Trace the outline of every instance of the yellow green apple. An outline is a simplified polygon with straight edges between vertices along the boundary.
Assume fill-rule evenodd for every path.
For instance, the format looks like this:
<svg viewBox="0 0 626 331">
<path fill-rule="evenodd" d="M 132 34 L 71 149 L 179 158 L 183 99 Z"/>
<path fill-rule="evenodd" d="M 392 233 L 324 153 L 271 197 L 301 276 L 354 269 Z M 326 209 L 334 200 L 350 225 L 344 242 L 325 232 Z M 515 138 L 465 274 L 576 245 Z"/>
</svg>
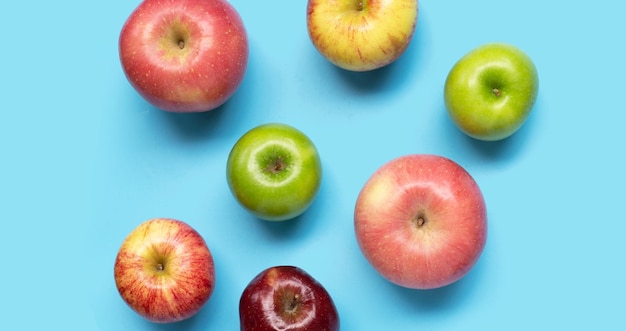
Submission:
<svg viewBox="0 0 626 331">
<path fill-rule="evenodd" d="M 307 24 L 309 36 L 313 44 L 320 53 L 332 63 L 344 69 L 352 71 L 370 71 L 387 65 L 398 59 L 406 50 L 413 36 L 417 21 L 418 13 L 418 0 L 308 0 L 307 9 Z"/>
<path fill-rule="evenodd" d="M 455 63 L 449 73 L 445 82 L 444 93 L 444 99 L 447 111 L 451 119 L 460 130 L 470 136 L 480 140 L 493 141 L 505 139 L 517 131 L 526 121 L 535 103 L 538 92 L 539 79 L 536 67 L 530 57 L 520 49 L 510 44 L 504 43 L 490 43 L 479 46 L 468 53 Z"/>
</svg>

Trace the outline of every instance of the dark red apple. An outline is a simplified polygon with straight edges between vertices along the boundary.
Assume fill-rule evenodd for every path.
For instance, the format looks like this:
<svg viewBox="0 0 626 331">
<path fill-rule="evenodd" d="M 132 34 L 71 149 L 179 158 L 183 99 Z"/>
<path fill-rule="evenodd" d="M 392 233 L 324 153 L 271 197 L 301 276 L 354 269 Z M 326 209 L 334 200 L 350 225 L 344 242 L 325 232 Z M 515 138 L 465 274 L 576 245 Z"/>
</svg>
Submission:
<svg viewBox="0 0 626 331">
<path fill-rule="evenodd" d="M 260 273 L 247 285 L 242 294 L 239 307 L 240 321 L 240 331 L 267 331 L 280 330 L 303 331 L 334 331 L 339 330 L 339 315 L 331 296 L 321 284 L 309 274 L 300 268 L 293 266 L 275 266 L 264 270 Z"/>
</svg>

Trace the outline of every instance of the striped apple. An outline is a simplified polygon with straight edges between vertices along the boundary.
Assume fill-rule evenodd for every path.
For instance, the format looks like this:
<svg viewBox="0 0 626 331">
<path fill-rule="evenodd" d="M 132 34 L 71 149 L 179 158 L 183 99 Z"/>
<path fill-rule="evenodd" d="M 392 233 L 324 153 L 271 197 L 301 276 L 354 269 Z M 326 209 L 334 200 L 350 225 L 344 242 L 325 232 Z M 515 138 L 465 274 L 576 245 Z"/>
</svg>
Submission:
<svg viewBox="0 0 626 331">
<path fill-rule="evenodd" d="M 127 236 L 120 247 L 114 266 L 114 276 L 117 288 L 123 300 L 137 313 L 148 320 L 157 323 L 168 323 L 180 321 L 189 318 L 197 313 L 209 299 L 214 289 L 215 281 L 214 261 L 206 242 L 196 230 L 186 223 L 175 219 L 155 218 L 142 223 Z"/>
</svg>

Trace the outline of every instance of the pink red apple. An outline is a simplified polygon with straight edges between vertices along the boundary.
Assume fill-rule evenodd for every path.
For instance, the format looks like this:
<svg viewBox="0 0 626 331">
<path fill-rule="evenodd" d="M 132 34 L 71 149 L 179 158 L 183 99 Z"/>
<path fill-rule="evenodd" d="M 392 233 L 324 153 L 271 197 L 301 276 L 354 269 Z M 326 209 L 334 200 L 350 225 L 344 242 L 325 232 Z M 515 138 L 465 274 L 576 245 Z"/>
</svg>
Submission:
<svg viewBox="0 0 626 331">
<path fill-rule="evenodd" d="M 293 266 L 275 266 L 264 270 L 256 276 L 246 287 L 241 295 L 239 309 L 241 331 L 273 331 L 280 330 L 303 331 L 339 331 L 339 315 L 331 296 L 321 284 L 309 274 L 300 268 Z"/>
<path fill-rule="evenodd" d="M 225 0 L 143 0 L 129 16 L 122 29 L 119 39 L 119 54 L 123 70 L 129 82 L 143 98 L 160 109 L 175 112 L 199 112 L 212 110 L 223 104 L 235 93 L 243 79 L 247 66 L 249 49 L 246 31 L 242 20 L 235 8 Z"/>
<path fill-rule="evenodd" d="M 208 300 L 212 294 L 215 284 L 214 262 L 210 251 L 201 235 L 189 225 L 179 220 L 160 218 L 155 218 L 142 223 L 131 232 L 122 243 L 115 261 L 114 276 L 117 288 L 124 301 L 136 312 L 148 320 L 158 323 L 169 323 L 183 320 L 195 315 Z"/>
<path fill-rule="evenodd" d="M 478 260 L 486 243 L 487 233 L 487 215 L 485 202 L 479 186 L 468 172 L 454 161 L 438 155 L 414 154 L 393 159 L 378 169 L 367 181 L 358 195 L 354 216 L 355 235 L 359 246 L 368 261 L 384 278 L 400 286 L 416 289 L 429 289 L 441 287 L 457 281 L 469 272 Z"/>
</svg>

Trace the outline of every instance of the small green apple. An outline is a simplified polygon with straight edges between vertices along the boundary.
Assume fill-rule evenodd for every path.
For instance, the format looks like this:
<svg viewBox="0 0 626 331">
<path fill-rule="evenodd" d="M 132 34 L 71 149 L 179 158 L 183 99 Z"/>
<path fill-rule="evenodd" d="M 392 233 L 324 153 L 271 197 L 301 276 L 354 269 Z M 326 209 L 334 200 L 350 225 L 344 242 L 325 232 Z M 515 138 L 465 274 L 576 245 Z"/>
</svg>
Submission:
<svg viewBox="0 0 626 331">
<path fill-rule="evenodd" d="M 539 80 L 536 68 L 530 57 L 517 47 L 504 43 L 490 43 L 478 47 L 463 56 L 451 69 L 445 82 L 444 99 L 449 116 L 459 129 L 471 137 L 481 140 L 492 141 L 501 140 L 510 136 L 514 133 L 524 124 L 530 113 L 537 97 Z"/>
<path fill-rule="evenodd" d="M 234 145 L 227 160 L 227 179 L 230 190 L 239 203 L 258 218 L 271 221 L 282 221 L 291 219 L 300 215 L 311 205 L 319 190 L 322 174 L 322 167 L 318 152 L 312 141 L 303 133 L 297 129 L 288 125 L 279 123 L 269 123 L 255 127 L 244 134 Z"/>
</svg>

